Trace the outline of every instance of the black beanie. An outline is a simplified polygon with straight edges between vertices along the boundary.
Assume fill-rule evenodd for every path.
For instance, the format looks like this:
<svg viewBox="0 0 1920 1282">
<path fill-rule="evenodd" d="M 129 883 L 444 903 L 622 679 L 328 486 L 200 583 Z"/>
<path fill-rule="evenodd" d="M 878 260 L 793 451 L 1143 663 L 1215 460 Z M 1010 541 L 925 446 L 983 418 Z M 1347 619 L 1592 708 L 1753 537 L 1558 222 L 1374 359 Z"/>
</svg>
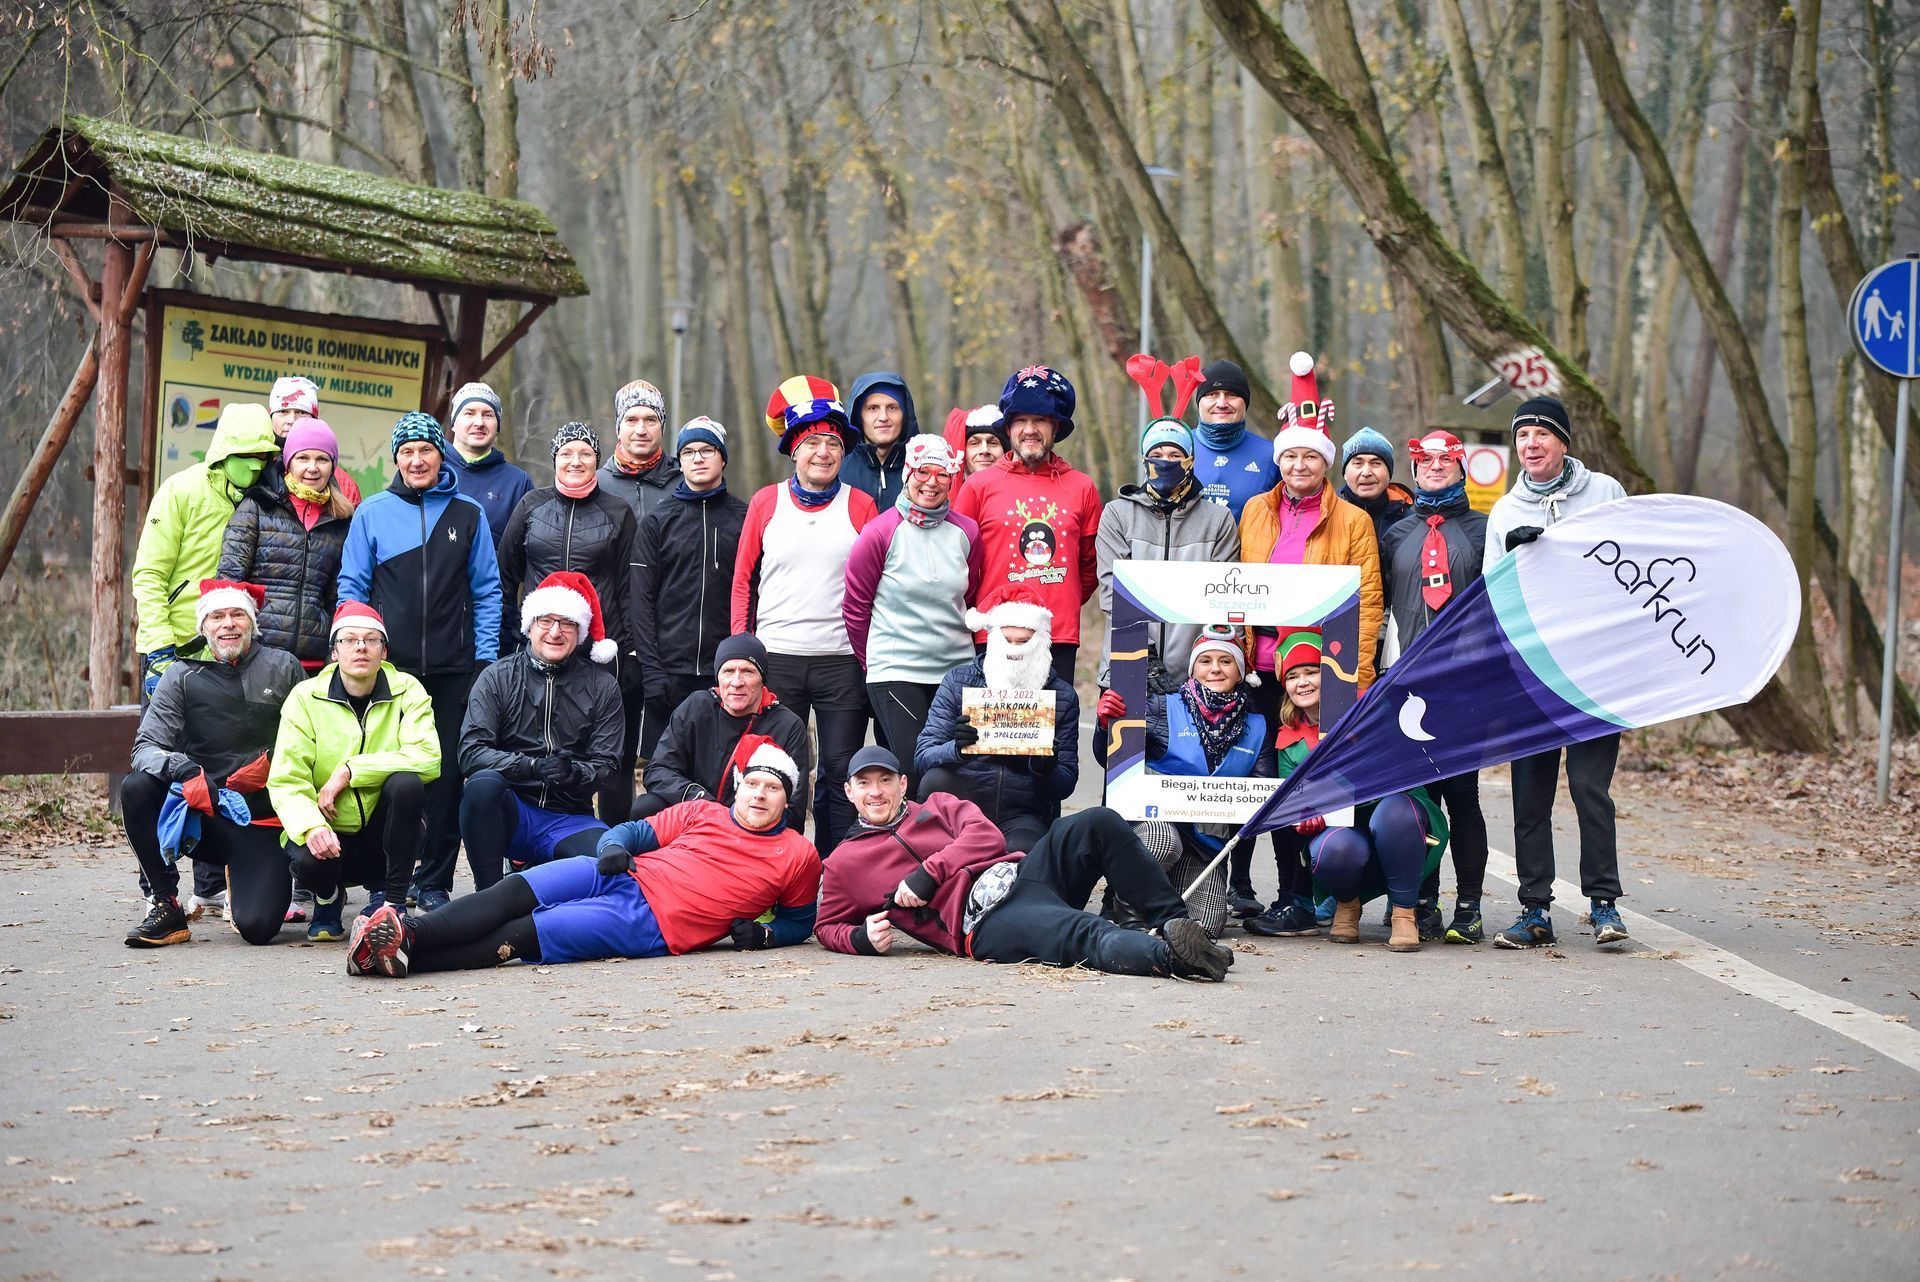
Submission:
<svg viewBox="0 0 1920 1282">
<path fill-rule="evenodd" d="M 1513 417 L 1510 429 L 1516 435 L 1521 426 L 1531 424 L 1545 427 L 1571 447 L 1570 421 L 1564 406 L 1558 399 L 1550 397 L 1536 397 L 1528 400 L 1518 407 Z"/>
<path fill-rule="evenodd" d="M 717 645 L 714 658 L 714 668 L 716 675 L 729 661 L 742 660 L 750 662 L 766 679 L 767 651 L 763 643 L 751 633 L 739 633 L 725 639 Z"/>
<path fill-rule="evenodd" d="M 1208 364 L 1201 372 L 1201 381 L 1195 393 L 1196 402 L 1211 392 L 1223 390 L 1230 392 L 1245 400 L 1251 400 L 1250 384 L 1242 368 L 1231 360 L 1221 359 Z"/>
</svg>

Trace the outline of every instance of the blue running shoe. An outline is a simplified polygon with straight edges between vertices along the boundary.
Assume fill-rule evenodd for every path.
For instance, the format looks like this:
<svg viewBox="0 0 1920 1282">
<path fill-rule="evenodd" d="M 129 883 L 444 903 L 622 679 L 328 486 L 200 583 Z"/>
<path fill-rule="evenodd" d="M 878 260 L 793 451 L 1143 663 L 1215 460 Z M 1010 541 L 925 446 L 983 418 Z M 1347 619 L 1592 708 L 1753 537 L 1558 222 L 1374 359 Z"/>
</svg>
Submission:
<svg viewBox="0 0 1920 1282">
<path fill-rule="evenodd" d="M 385 903 L 384 891 L 376 890 L 370 892 L 368 902 L 358 914 L 362 917 L 370 917 L 380 909 Z"/>
<path fill-rule="evenodd" d="M 1627 940 L 1629 935 L 1614 901 L 1597 899 L 1590 900 L 1590 922 L 1594 929 L 1596 944 L 1605 944 Z"/>
<path fill-rule="evenodd" d="M 445 891 L 434 888 L 422 888 L 416 898 L 415 905 L 421 914 L 429 913 L 450 904 L 451 896 Z"/>
<path fill-rule="evenodd" d="M 337 889 L 331 899 L 315 897 L 310 921 L 307 927 L 307 937 L 310 942 L 336 942 L 345 938 L 347 933 L 342 922 L 342 895 Z"/>
<path fill-rule="evenodd" d="M 1314 936 L 1319 934 L 1321 928 L 1310 905 L 1295 901 L 1289 901 L 1243 923 L 1243 928 L 1251 933 L 1264 936 L 1289 938 Z"/>
<path fill-rule="evenodd" d="M 1519 949 L 1550 945 L 1556 942 L 1551 919 L 1546 909 L 1538 906 L 1525 906 L 1513 926 L 1495 934 L 1494 941 L 1496 947 L 1507 949 Z"/>
<path fill-rule="evenodd" d="M 1314 911 L 1316 921 L 1321 928 L 1331 927 L 1336 907 L 1336 901 L 1329 897 L 1315 900 Z"/>
</svg>

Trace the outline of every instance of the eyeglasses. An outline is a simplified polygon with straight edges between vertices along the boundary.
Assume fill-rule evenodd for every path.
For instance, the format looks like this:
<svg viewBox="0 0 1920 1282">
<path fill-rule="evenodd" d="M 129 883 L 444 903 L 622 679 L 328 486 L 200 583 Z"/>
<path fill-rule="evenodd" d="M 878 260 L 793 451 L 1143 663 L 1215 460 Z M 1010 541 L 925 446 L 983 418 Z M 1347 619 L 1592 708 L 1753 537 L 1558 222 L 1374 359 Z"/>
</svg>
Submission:
<svg viewBox="0 0 1920 1282">
<path fill-rule="evenodd" d="M 923 480 L 933 480 L 937 478 L 949 478 L 953 473 L 944 466 L 936 465 L 926 465 L 914 470 L 913 475 Z"/>
<path fill-rule="evenodd" d="M 580 629 L 577 621 L 557 616 L 542 616 L 534 620 L 533 627 L 538 630 L 560 633 L 575 633 Z"/>
<path fill-rule="evenodd" d="M 680 456 L 683 460 L 704 461 L 719 457 L 719 451 L 711 447 L 689 447 L 680 451 Z"/>
<path fill-rule="evenodd" d="M 377 647 L 384 648 L 387 639 L 381 634 L 374 633 L 370 634 L 339 634 L 334 639 L 335 648 L 345 650 L 370 650 Z"/>
</svg>

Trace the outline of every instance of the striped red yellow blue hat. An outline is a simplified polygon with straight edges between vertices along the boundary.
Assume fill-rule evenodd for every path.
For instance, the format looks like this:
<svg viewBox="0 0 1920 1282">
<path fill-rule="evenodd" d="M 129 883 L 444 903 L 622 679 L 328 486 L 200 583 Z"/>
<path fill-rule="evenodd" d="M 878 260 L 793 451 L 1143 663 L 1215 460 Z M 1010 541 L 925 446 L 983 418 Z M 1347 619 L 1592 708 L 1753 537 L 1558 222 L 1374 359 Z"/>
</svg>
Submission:
<svg viewBox="0 0 1920 1282">
<path fill-rule="evenodd" d="M 810 375 L 795 375 L 782 382 L 768 400 L 765 420 L 768 428 L 780 438 L 779 452 L 789 456 L 808 425 L 824 423 L 838 430 L 844 441 L 851 444 L 852 431 L 847 413 L 836 386 L 828 380 Z"/>
</svg>

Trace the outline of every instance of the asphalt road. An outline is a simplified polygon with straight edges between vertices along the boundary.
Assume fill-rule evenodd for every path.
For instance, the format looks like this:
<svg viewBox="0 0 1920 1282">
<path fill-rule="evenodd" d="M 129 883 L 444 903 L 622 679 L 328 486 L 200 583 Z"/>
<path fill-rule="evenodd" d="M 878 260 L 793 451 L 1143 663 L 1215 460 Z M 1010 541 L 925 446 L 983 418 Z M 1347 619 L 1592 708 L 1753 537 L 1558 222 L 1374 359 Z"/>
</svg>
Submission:
<svg viewBox="0 0 1920 1282">
<path fill-rule="evenodd" d="M 1219 987 L 983 965 L 916 952 L 884 959 L 841 958 L 818 948 L 437 976 L 395 983 L 348 980 L 338 945 L 249 948 L 222 925 L 198 928 L 191 946 L 135 954 L 119 938 L 140 917 L 130 859 L 78 852 L 0 857 L 9 893 L 0 911 L 0 1276 L 23 1278 L 499 1277 L 1158 1278 L 1489 1274 L 1575 1278 L 1920 1277 L 1920 1030 L 1920 892 L 1865 867 L 1820 859 L 1789 836 L 1648 803 L 1622 813 L 1635 946 L 1600 951 L 1563 910 L 1560 948 L 1528 953 L 1437 946 L 1395 957 L 1373 912 L 1362 947 L 1232 936 L 1241 956 Z M 1490 776 L 1487 800 L 1497 846 L 1510 830 L 1504 785 Z M 1487 920 L 1502 925 L 1513 909 L 1511 882 L 1493 881 Z"/>
</svg>

